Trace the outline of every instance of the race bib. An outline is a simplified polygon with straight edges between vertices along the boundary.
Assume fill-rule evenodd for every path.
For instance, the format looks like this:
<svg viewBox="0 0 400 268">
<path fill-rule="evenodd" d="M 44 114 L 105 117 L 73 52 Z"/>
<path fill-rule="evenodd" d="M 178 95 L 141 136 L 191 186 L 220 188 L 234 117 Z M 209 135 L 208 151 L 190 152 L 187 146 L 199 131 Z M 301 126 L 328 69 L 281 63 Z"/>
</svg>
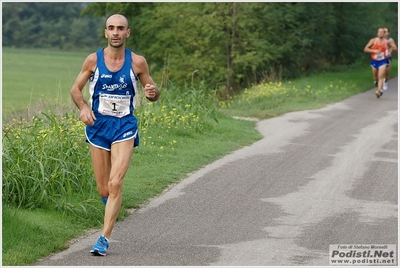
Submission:
<svg viewBox="0 0 400 268">
<path fill-rule="evenodd" d="M 382 53 L 379 53 L 375 54 L 374 59 L 379 61 L 380 60 L 384 60 L 385 59 L 385 55 L 382 51 Z"/>
<path fill-rule="evenodd" d="M 99 105 L 98 112 L 103 115 L 113 116 L 118 117 L 122 117 L 127 115 L 130 114 L 130 103 L 131 95 L 125 95 L 105 94 L 104 93 L 99 95 Z"/>
</svg>

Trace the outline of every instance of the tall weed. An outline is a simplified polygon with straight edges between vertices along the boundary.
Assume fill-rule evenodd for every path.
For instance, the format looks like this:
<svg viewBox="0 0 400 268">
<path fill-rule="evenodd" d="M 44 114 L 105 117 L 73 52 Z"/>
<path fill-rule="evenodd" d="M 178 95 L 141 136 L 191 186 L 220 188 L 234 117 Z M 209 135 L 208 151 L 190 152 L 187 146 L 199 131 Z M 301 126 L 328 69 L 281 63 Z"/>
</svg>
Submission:
<svg viewBox="0 0 400 268">
<path fill-rule="evenodd" d="M 40 208 L 61 210 L 66 212 L 81 213 L 86 211 L 91 202 L 90 195 L 94 186 L 94 179 L 90 168 L 91 164 L 89 152 L 86 147 L 84 133 L 84 125 L 73 117 L 67 114 L 60 118 L 50 112 L 33 118 L 32 123 L 22 119 L 13 121 L 3 126 L 3 149 L 2 178 L 3 204 L 8 204 L 23 208 Z M 85 198 L 77 198 L 78 195 Z"/>
<path fill-rule="evenodd" d="M 197 87 L 193 87 L 177 88 L 171 83 L 167 90 L 162 90 L 160 99 L 156 102 L 150 102 L 142 98 L 135 113 L 138 118 L 140 126 L 140 134 L 145 137 L 148 130 L 155 129 L 161 132 L 188 132 L 195 131 L 201 133 L 210 128 L 214 122 L 218 122 L 216 113 L 216 109 L 218 101 L 216 97 L 215 93 L 205 87 L 204 83 L 200 83 Z"/>
<path fill-rule="evenodd" d="M 80 213 L 85 213 L 92 203 L 98 201 L 98 198 L 92 199 L 92 195 L 96 193 L 89 152 L 84 135 L 84 124 L 77 118 L 76 111 L 71 111 L 60 117 L 59 112 L 47 111 L 29 120 L 22 117 L 18 120 L 14 119 L 3 126 L 3 198 L 2 203 L 26 209 L 35 208 L 53 209 L 67 212 Z M 155 133 L 170 132 L 174 131 L 180 133 L 202 132 L 210 128 L 216 121 L 216 108 L 217 100 L 214 94 L 205 88 L 203 83 L 196 87 L 187 87 L 182 90 L 171 85 L 168 90 L 163 91 L 159 101 L 152 103 L 142 97 L 135 113 L 139 120 L 139 131 L 141 135 L 141 144 L 146 145 L 152 149 L 159 150 L 155 146 L 152 148 L 151 140 Z"/>
</svg>

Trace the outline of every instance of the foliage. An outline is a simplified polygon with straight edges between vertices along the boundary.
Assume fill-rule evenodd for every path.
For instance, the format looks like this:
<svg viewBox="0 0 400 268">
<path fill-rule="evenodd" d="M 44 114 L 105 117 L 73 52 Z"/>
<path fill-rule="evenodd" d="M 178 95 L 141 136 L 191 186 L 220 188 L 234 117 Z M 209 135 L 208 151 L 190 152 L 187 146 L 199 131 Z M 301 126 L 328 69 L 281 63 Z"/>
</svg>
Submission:
<svg viewBox="0 0 400 268">
<path fill-rule="evenodd" d="M 378 27 L 390 27 L 392 38 L 397 39 L 398 11 L 398 3 L 349 2 L 170 2 L 95 2 L 89 3 L 3 3 L 3 46 L 60 48 L 65 49 L 77 49 L 107 44 L 102 30 L 106 17 L 114 13 L 121 13 L 128 17 L 132 32 L 131 36 L 128 40 L 128 46 L 137 53 L 146 57 L 153 77 L 161 81 L 160 87 L 167 87 L 170 81 L 181 87 L 193 78 L 196 83 L 205 81 L 207 87 L 217 89 L 220 97 L 228 97 L 251 85 L 264 81 L 279 81 L 283 79 L 291 79 L 317 72 L 332 66 L 346 65 L 368 59 L 367 54 L 363 52 L 363 48 L 370 38 L 375 37 Z"/>
<path fill-rule="evenodd" d="M 157 128 L 163 132 L 167 132 L 176 130 L 183 131 L 195 131 L 201 133 L 207 131 L 212 123 L 211 118 L 217 123 L 216 106 L 218 102 L 216 96 L 211 90 L 206 89 L 203 82 L 196 86 L 187 87 L 184 89 L 180 89 L 171 83 L 169 89 L 162 92 L 162 98 L 156 102 L 149 102 L 144 99 L 135 112 L 138 118 L 140 125 L 140 132 L 144 137 L 147 130 L 153 128 Z"/>
<path fill-rule="evenodd" d="M 133 38 L 128 39 L 128 44 L 137 52 L 145 56 L 150 63 L 151 73 L 162 77 L 162 85 L 166 86 L 169 80 L 179 82 L 179 86 L 192 79 L 192 74 L 196 71 L 195 82 L 206 81 L 207 86 L 218 89 L 223 96 L 228 96 L 245 88 L 264 80 L 277 81 L 284 79 L 291 79 L 319 71 L 330 66 L 352 64 L 368 58 L 363 49 L 368 40 L 376 35 L 377 28 L 385 25 L 390 28 L 397 27 L 397 3 L 315 3 L 299 2 L 295 3 L 283 2 L 251 3 L 237 2 L 174 2 L 146 3 L 127 2 L 123 3 L 93 3 L 88 8 L 88 13 L 104 16 L 117 12 L 127 15 L 131 25 L 135 25 Z M 397 39 L 397 30 L 391 30 L 392 38 Z"/>
<path fill-rule="evenodd" d="M 100 23 L 103 24 L 103 19 L 94 18 L 90 16 L 81 17 L 80 14 L 87 4 L 83 3 L 73 3 L 31 2 L 4 2 L 2 5 L 2 31 L 3 35 L 2 42 L 3 46 L 22 48 L 42 48 L 72 50 L 79 50 L 97 47 L 99 38 L 99 29 Z"/>
<path fill-rule="evenodd" d="M 89 168 L 91 164 L 87 148 L 85 144 L 83 124 L 67 114 L 64 118 L 57 118 L 53 113 L 43 113 L 41 117 L 34 117 L 32 124 L 24 120 L 11 122 L 3 126 L 2 183 L 2 202 L 16 207 L 53 209 L 75 213 L 85 213 L 91 202 L 91 198 L 87 194 L 92 192 L 94 185 L 93 176 Z M 77 196 L 81 196 L 85 199 L 77 201 Z"/>
</svg>

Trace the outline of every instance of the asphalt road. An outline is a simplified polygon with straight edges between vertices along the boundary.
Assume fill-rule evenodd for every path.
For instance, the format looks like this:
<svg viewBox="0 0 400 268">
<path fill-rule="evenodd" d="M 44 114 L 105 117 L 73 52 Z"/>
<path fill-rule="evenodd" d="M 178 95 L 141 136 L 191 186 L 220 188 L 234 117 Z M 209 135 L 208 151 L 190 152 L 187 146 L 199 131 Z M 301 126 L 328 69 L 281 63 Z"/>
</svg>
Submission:
<svg viewBox="0 0 400 268">
<path fill-rule="evenodd" d="M 117 223 L 113 233 L 108 255 L 104 257 L 92 256 L 89 252 L 101 232 L 97 232 L 72 244 L 68 250 L 48 257 L 35 265 L 42 266 L 129 266 L 262 266 L 299 265 L 324 266 L 329 265 L 329 245 L 334 244 L 398 244 L 398 81 L 397 77 L 389 81 L 389 88 L 380 99 L 375 98 L 374 89 L 318 110 L 295 112 L 271 119 L 259 121 L 257 127 L 264 136 L 262 140 L 234 152 L 194 173 L 122 221 Z"/>
</svg>

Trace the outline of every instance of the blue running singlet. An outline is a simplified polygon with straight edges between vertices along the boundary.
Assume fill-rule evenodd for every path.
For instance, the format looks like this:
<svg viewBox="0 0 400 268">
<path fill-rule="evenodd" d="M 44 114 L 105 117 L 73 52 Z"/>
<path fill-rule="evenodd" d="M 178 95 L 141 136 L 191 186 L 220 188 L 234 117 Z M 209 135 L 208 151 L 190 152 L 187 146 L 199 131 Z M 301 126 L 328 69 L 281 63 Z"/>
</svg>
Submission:
<svg viewBox="0 0 400 268">
<path fill-rule="evenodd" d="M 103 49 L 100 49 L 96 52 L 97 56 L 97 65 L 89 81 L 90 103 L 96 117 L 96 119 L 93 126 L 86 126 L 86 137 L 88 142 L 94 146 L 100 148 L 107 150 L 111 150 L 111 145 L 115 143 L 120 142 L 134 138 L 135 140 L 134 146 L 139 146 L 138 127 L 137 118 L 133 115 L 135 106 L 137 89 L 137 84 L 138 78 L 132 68 L 131 51 L 125 48 L 125 59 L 123 67 L 119 70 L 115 72 L 110 71 L 106 66 L 104 59 Z"/>
<path fill-rule="evenodd" d="M 94 72 L 90 78 L 89 90 L 92 109 L 97 117 L 98 114 L 119 117 L 123 117 L 127 115 L 132 115 L 136 101 L 137 83 L 138 79 L 132 68 L 131 59 L 131 51 L 125 48 L 125 61 L 123 66 L 119 71 L 115 72 L 109 71 L 105 64 L 103 53 L 103 49 L 101 49 L 96 52 L 97 56 L 97 66 Z"/>
</svg>

